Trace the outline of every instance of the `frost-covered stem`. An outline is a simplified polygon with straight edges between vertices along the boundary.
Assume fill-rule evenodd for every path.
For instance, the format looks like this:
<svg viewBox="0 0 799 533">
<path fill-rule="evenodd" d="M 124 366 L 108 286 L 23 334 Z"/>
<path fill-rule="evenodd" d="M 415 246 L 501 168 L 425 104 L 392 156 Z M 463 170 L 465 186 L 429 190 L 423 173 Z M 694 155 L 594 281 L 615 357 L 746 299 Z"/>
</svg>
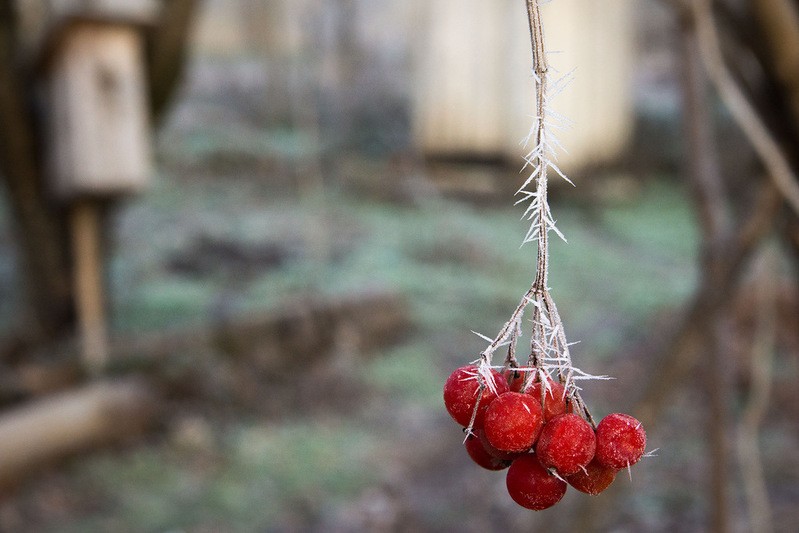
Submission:
<svg viewBox="0 0 799 533">
<path fill-rule="evenodd" d="M 531 201 L 524 215 L 532 222 L 524 242 L 537 241 L 537 249 L 535 273 L 533 282 L 510 317 L 493 340 L 483 336 L 490 344 L 481 352 L 478 368 L 480 383 L 493 389 L 494 385 L 491 370 L 491 357 L 498 348 L 506 344 L 510 344 L 503 368 L 516 367 L 515 345 L 522 333 L 522 317 L 527 306 L 533 304 L 531 347 L 527 367 L 520 370 L 528 373 L 523 390 L 529 390 L 533 383 L 540 380 L 546 386 L 548 376 L 556 371 L 576 409 L 593 425 L 593 420 L 579 394 L 579 388 L 575 384 L 575 379 L 604 378 L 604 376 L 591 376 L 573 368 L 562 322 L 548 288 L 549 246 L 549 230 L 553 231 L 562 236 L 555 226 L 548 203 L 547 190 L 548 172 L 550 168 L 569 181 L 553 162 L 553 150 L 558 144 L 554 138 L 549 138 L 547 129 L 549 125 L 548 108 L 549 68 L 547 61 L 541 16 L 538 0 L 526 0 L 528 18 L 530 31 L 536 92 L 535 96 L 536 116 L 529 140 L 534 144 L 525 160 L 533 170 L 518 192 L 525 196 L 516 203 Z M 535 193 L 526 188 L 535 181 Z"/>
<path fill-rule="evenodd" d="M 526 306 L 535 301 L 536 307 L 533 318 L 534 327 L 538 329 L 533 336 L 534 341 L 531 356 L 530 366 L 537 367 L 539 359 L 546 355 L 544 347 L 535 345 L 535 338 L 544 339 L 545 335 L 541 313 L 546 301 L 548 274 L 548 235 L 547 172 L 548 166 L 545 156 L 545 127 L 548 66 L 546 56 L 540 10 L 537 0 L 526 0 L 536 84 L 536 111 L 534 143 L 535 148 L 527 162 L 533 167 L 536 178 L 536 197 L 538 213 L 536 223 L 538 246 L 535 277 L 532 285 L 497 336 L 481 354 L 482 366 L 490 366 L 492 355 L 500 345 L 508 341 L 513 345 L 521 331 L 521 319 Z"/>
<path fill-rule="evenodd" d="M 540 209 L 545 211 L 547 204 L 547 165 L 544 159 L 544 152 L 547 85 L 548 79 L 548 68 L 540 9 L 537 0 L 527 0 L 527 9 L 532 48 L 533 66 L 536 82 L 536 109 L 534 147 L 543 149 L 534 152 L 534 158 L 530 163 L 538 173 L 536 183 L 536 197 Z M 549 250 L 547 218 L 543 213 L 538 215 L 537 223 L 538 229 L 536 272 L 531 291 L 537 303 L 533 317 L 534 331 L 531 341 L 531 352 L 528 365 L 538 368 L 542 358 L 546 355 L 544 347 L 537 344 L 535 339 L 544 339 L 545 333 L 542 318 L 542 305 L 547 288 L 548 278 L 548 254 Z M 535 378 L 532 373 L 525 382 L 525 389 L 529 388 Z"/>
<path fill-rule="evenodd" d="M 481 354 L 481 359 L 490 364 L 491 356 L 502 344 L 509 340 L 514 340 L 518 335 L 521 330 L 521 321 L 524 310 L 528 304 L 532 301 L 532 297 L 534 293 L 534 289 L 532 286 L 525 294 L 510 318 L 504 325 L 497 336 Z"/>
<path fill-rule="evenodd" d="M 537 217 L 538 232 L 536 274 L 531 289 L 537 304 L 533 319 L 534 331 L 531 348 L 530 365 L 537 367 L 541 358 L 546 356 L 545 346 L 541 346 L 536 342 L 545 339 L 546 332 L 543 324 L 542 315 L 545 309 L 552 326 L 558 327 L 560 322 L 557 312 L 552 312 L 554 305 L 548 291 L 549 243 L 547 178 L 548 162 L 545 157 L 546 147 L 548 67 L 541 15 L 538 0 L 527 0 L 527 9 L 532 48 L 533 68 L 536 80 L 536 125 L 532 165 L 537 172 L 536 187 L 536 198 L 540 212 Z M 562 347 L 567 355 L 569 349 L 563 337 Z M 564 333 L 561 326 L 559 332 Z"/>
<path fill-rule="evenodd" d="M 534 146 L 540 149 L 532 162 L 534 169 L 538 170 L 536 194 L 541 210 L 546 210 L 548 205 L 547 198 L 547 174 L 548 166 L 544 158 L 545 148 L 546 108 L 548 73 L 548 67 L 539 5 L 537 0 L 527 0 L 527 8 L 532 48 L 534 71 L 536 79 L 536 130 Z M 536 276 L 532 286 L 538 296 L 547 290 L 548 272 L 548 239 L 547 216 L 538 216 L 538 246 Z"/>
</svg>

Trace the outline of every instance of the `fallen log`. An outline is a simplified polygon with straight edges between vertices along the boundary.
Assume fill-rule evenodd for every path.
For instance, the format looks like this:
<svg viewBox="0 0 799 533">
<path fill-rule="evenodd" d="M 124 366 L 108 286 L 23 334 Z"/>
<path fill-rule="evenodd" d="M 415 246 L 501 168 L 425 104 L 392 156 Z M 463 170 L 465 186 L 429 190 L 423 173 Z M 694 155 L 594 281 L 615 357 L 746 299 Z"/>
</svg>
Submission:
<svg viewBox="0 0 799 533">
<path fill-rule="evenodd" d="M 130 378 L 122 380 L 107 380 L 87 385 L 81 388 L 35 400 L 2 414 L 0 418 L 0 487 L 12 486 L 43 467 L 82 451 L 116 443 L 140 434 L 148 429 L 155 417 L 157 401 L 155 392 L 141 379 Z"/>
<path fill-rule="evenodd" d="M 294 387 L 294 376 L 313 374 L 314 365 L 322 367 L 345 351 L 358 357 L 377 347 L 396 340 L 410 328 L 407 307 L 399 294 L 381 291 L 360 293 L 332 298 L 297 299 L 273 311 L 239 317 L 220 315 L 204 326 L 160 333 L 153 336 L 114 340 L 109 364 L 105 380 L 71 389 L 87 378 L 74 346 L 59 363 L 27 364 L 0 379 L 0 397 L 15 404 L 0 416 L 0 489 L 13 486 L 40 469 L 77 453 L 106 446 L 147 431 L 154 422 L 167 422 L 172 411 L 155 407 L 177 397 L 188 397 L 196 408 L 198 399 L 205 409 L 250 409 L 262 412 L 282 411 L 286 403 L 297 406 L 303 400 L 316 402 L 318 398 L 308 398 L 308 388 Z M 318 391 L 329 403 L 332 399 L 325 390 Z"/>
</svg>

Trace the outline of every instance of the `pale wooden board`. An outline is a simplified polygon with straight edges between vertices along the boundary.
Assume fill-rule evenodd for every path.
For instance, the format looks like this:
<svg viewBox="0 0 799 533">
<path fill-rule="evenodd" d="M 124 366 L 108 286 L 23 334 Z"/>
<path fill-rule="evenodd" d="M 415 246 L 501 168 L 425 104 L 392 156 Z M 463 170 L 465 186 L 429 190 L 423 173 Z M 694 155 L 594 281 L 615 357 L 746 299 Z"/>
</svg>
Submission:
<svg viewBox="0 0 799 533">
<path fill-rule="evenodd" d="M 520 144 L 533 125 L 534 97 L 531 49 L 524 3 L 513 0 L 431 0 L 426 13 L 427 36 L 418 57 L 417 76 L 414 91 L 414 137 L 417 145 L 425 154 L 454 154 L 498 156 L 511 160 L 520 158 L 526 149 Z M 567 170 L 604 162 L 618 156 L 630 135 L 633 123 L 632 82 L 631 78 L 634 56 L 633 2 L 629 0 L 604 0 L 598 3 L 579 0 L 560 0 L 544 5 L 543 12 L 550 65 L 557 76 L 575 69 L 573 82 L 552 101 L 553 108 L 573 121 L 573 126 L 557 134 L 568 153 L 560 153 L 559 164 Z"/>
<path fill-rule="evenodd" d="M 53 59 L 46 79 L 49 110 L 49 132 L 52 149 L 49 160 L 49 168 L 55 191 L 60 197 L 69 198 L 85 195 L 102 196 L 136 192 L 147 186 L 151 165 L 148 111 L 145 90 L 142 37 L 138 31 L 128 26 L 81 23 L 73 25 L 67 30 Z"/>
</svg>

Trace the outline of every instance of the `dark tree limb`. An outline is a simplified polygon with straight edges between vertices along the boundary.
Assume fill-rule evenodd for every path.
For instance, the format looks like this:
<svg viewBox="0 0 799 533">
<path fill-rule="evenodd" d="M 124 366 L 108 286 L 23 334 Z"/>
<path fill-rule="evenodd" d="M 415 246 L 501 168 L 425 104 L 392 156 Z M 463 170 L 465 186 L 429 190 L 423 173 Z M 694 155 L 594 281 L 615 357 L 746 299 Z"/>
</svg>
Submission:
<svg viewBox="0 0 799 533">
<path fill-rule="evenodd" d="M 752 0 L 752 7 L 758 23 L 767 52 L 764 56 L 764 62 L 780 85 L 783 90 L 794 123 L 799 124 L 799 8 L 793 0 Z"/>
<path fill-rule="evenodd" d="M 183 73 L 186 57 L 188 39 L 198 4 L 198 0 L 164 0 L 162 9 L 156 25 L 148 35 L 148 71 L 151 107 L 153 116 L 157 120 L 164 112 L 167 107 Z"/>
<path fill-rule="evenodd" d="M 706 82 L 701 64 L 695 52 L 698 46 L 697 30 L 693 19 L 683 16 L 679 22 L 683 104 L 683 121 L 686 141 L 687 175 L 694 192 L 695 209 L 700 215 L 700 227 L 702 234 L 700 257 L 700 285 L 708 302 L 707 329 L 700 341 L 706 352 L 705 360 L 701 362 L 700 372 L 708 401 L 707 417 L 709 432 L 706 452 L 711 468 L 709 479 L 711 500 L 711 528 L 718 533 L 729 531 L 730 504 L 728 474 L 730 452 L 728 442 L 730 389 L 729 362 L 725 360 L 725 327 L 728 317 L 722 274 L 730 258 L 725 253 L 732 238 L 729 197 L 724 188 L 720 171 Z"/>
<path fill-rule="evenodd" d="M 54 336 L 64 331 L 72 322 L 71 288 L 68 255 L 66 249 L 64 214 L 49 201 L 45 193 L 37 144 L 38 135 L 32 103 L 27 99 L 31 93 L 23 80 L 16 56 L 15 27 L 12 2 L 4 0 L 0 4 L 0 125 L 0 166 L 10 201 L 23 266 L 20 270 L 28 297 L 34 329 L 44 336 Z"/>
<path fill-rule="evenodd" d="M 698 48 L 707 72 L 730 113 L 748 140 L 766 169 L 768 175 L 785 199 L 786 203 L 799 214 L 799 181 L 780 145 L 734 79 L 724 61 L 721 51 L 710 0 L 697 0 L 690 3 L 693 22 L 696 28 Z"/>
</svg>

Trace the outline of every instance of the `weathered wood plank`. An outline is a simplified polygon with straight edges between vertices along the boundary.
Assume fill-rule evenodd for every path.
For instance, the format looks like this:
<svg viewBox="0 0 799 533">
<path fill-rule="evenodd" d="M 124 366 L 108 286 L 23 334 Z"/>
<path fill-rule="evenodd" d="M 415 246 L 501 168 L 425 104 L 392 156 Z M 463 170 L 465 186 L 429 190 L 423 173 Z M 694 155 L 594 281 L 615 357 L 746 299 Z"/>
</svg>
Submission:
<svg viewBox="0 0 799 533">
<path fill-rule="evenodd" d="M 143 37 L 135 29 L 121 26 L 80 23 L 71 26 L 63 38 L 50 66 L 46 82 L 49 99 L 49 135 L 52 146 L 49 162 L 55 193 L 64 198 L 83 196 L 104 196 L 136 192 L 148 184 L 150 173 L 150 145 L 143 58 Z"/>
<path fill-rule="evenodd" d="M 530 130 L 535 112 L 531 49 L 523 2 L 512 0 L 431 0 L 428 9 L 428 37 L 421 40 L 414 106 L 414 134 L 417 145 L 426 155 L 500 158 L 515 162 L 525 151 L 520 144 Z M 550 67 L 556 78 L 575 69 L 574 80 L 551 101 L 554 110 L 575 122 L 558 133 L 558 137 L 568 152 L 559 154 L 559 165 L 568 170 L 604 163 L 618 156 L 631 132 L 633 117 L 631 73 L 634 49 L 632 16 L 634 5 L 630 0 L 608 0 L 601 2 L 586 2 L 582 0 L 560 0 L 544 10 Z"/>
</svg>

